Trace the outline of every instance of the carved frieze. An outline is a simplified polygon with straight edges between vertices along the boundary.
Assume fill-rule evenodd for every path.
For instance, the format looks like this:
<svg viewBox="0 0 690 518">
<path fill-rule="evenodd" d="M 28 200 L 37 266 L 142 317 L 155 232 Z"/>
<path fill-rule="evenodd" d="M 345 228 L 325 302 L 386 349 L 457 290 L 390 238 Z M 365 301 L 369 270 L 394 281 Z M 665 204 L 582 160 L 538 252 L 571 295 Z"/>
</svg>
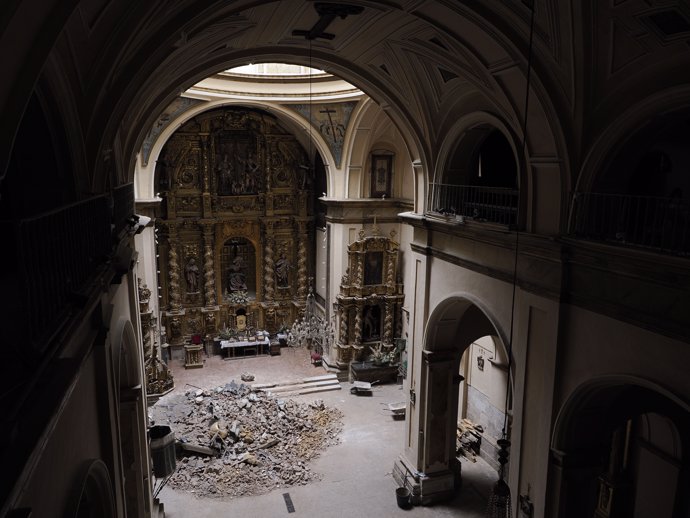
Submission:
<svg viewBox="0 0 690 518">
<path fill-rule="evenodd" d="M 200 212 L 201 208 L 201 204 L 199 196 L 177 196 L 177 204 L 176 204 L 178 213 L 195 213 Z"/>
</svg>

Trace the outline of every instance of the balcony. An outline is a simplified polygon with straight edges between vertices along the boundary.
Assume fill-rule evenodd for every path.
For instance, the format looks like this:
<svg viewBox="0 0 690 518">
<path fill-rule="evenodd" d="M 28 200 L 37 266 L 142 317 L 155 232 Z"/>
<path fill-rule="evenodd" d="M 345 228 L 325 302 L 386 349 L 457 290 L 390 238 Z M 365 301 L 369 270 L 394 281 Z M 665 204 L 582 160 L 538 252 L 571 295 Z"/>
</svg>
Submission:
<svg viewBox="0 0 690 518">
<path fill-rule="evenodd" d="M 573 196 L 572 212 L 570 222 L 569 234 L 578 238 L 652 250 L 662 253 L 683 256 L 690 255 L 690 206 L 678 197 L 668 198 L 613 194 L 576 192 Z"/>
<path fill-rule="evenodd" d="M 446 216 L 454 216 L 481 222 L 487 222 L 508 226 L 517 224 L 519 196 L 518 190 L 508 188 L 430 183 L 431 195 L 430 212 Z"/>
</svg>

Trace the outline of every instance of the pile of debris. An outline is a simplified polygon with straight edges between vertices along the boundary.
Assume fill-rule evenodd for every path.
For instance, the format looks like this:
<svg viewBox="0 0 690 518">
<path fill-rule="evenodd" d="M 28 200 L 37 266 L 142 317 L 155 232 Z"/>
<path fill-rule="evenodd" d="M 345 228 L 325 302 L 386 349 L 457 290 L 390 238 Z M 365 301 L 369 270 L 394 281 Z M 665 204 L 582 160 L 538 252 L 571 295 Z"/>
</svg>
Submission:
<svg viewBox="0 0 690 518">
<path fill-rule="evenodd" d="M 326 407 L 320 399 L 308 404 L 277 397 L 234 382 L 211 390 L 195 390 L 159 401 L 151 410 L 151 418 L 158 424 L 169 424 L 175 433 L 178 454 L 177 469 L 168 482 L 174 488 L 211 496 L 237 496 L 262 494 L 278 487 L 286 487 L 318 480 L 320 476 L 308 467 L 307 461 L 315 457 L 325 448 L 339 442 L 339 434 L 342 429 L 342 414 L 339 410 Z"/>
<path fill-rule="evenodd" d="M 456 454 L 465 456 L 469 460 L 476 463 L 476 456 L 480 454 L 482 435 L 484 431 L 482 426 L 474 423 L 468 419 L 464 418 L 458 423 L 457 430 L 457 443 Z"/>
</svg>

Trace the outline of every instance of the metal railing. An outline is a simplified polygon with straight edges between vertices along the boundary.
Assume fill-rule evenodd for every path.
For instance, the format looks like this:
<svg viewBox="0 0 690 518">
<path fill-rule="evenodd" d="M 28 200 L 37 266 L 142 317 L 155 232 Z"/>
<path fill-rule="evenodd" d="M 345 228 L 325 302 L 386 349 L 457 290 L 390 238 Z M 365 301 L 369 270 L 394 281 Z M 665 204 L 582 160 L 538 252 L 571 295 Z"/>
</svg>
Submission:
<svg viewBox="0 0 690 518">
<path fill-rule="evenodd" d="M 43 340 L 55 330 L 56 324 L 69 306 L 70 298 L 81 289 L 98 268 L 106 262 L 111 252 L 111 216 L 107 196 L 98 196 L 42 215 L 20 221 L 16 225 L 17 258 L 22 281 L 28 320 L 26 327 L 30 339 L 39 349 L 45 346 Z"/>
<path fill-rule="evenodd" d="M 660 252 L 678 255 L 690 255 L 690 205 L 679 198 L 666 198 L 631 195 L 575 192 L 573 196 L 569 233 L 575 237 L 624 245 L 653 249 Z"/>
<path fill-rule="evenodd" d="M 517 223 L 517 218 L 519 198 L 519 190 L 504 188 L 445 184 L 441 183 L 430 183 L 431 195 L 430 212 L 439 214 L 460 216 L 477 221 L 496 223 L 504 225 L 513 225 Z"/>
</svg>

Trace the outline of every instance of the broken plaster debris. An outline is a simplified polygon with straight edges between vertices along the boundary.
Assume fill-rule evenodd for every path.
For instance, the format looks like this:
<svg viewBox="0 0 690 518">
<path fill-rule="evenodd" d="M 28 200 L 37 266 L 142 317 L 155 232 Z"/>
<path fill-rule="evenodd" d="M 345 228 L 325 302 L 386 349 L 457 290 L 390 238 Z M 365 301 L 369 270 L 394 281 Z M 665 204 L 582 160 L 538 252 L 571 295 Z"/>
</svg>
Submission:
<svg viewBox="0 0 690 518">
<path fill-rule="evenodd" d="M 262 494 L 276 488 L 304 484 L 318 480 L 320 476 L 309 468 L 308 461 L 316 456 L 325 448 L 339 442 L 339 434 L 342 429 L 342 414 L 339 410 L 326 407 L 321 400 L 306 404 L 260 392 L 253 392 L 250 387 L 233 381 L 223 387 L 207 390 L 198 390 L 160 400 L 150 411 L 156 422 L 171 425 L 178 443 L 178 457 L 177 468 L 168 483 L 171 487 L 205 496 L 241 496 Z"/>
</svg>

